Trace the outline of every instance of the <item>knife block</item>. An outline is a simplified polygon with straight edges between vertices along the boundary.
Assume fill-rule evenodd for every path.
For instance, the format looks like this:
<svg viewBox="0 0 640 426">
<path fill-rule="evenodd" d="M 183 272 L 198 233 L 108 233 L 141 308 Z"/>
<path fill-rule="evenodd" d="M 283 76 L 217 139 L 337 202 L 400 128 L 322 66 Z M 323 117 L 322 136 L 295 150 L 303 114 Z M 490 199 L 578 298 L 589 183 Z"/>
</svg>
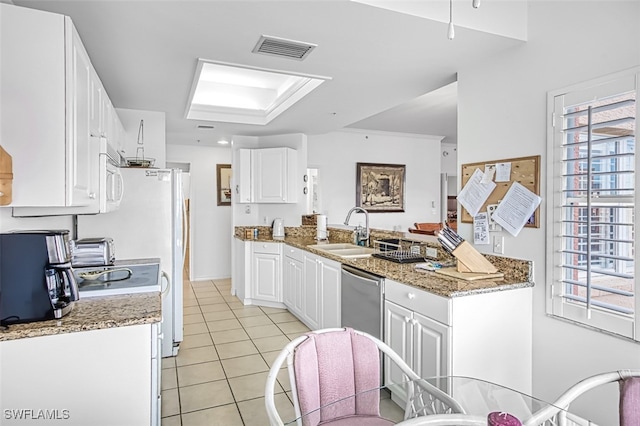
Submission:
<svg viewBox="0 0 640 426">
<path fill-rule="evenodd" d="M 12 201 L 12 182 L 13 178 L 12 169 L 12 158 L 0 145 L 0 206 L 9 205 Z"/>
<path fill-rule="evenodd" d="M 457 272 L 463 272 L 486 273 L 488 274 L 498 272 L 497 268 L 491 263 L 470 244 L 466 241 L 463 241 L 457 248 L 452 251 L 452 255 L 458 260 L 457 265 Z"/>
</svg>

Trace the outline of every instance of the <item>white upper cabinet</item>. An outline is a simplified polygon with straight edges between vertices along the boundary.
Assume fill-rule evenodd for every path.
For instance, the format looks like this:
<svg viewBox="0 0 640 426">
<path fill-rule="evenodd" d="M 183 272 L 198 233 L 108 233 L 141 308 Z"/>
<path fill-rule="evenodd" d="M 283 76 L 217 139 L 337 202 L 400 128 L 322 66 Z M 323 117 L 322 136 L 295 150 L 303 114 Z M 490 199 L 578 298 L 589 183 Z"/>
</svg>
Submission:
<svg viewBox="0 0 640 426">
<path fill-rule="evenodd" d="M 238 203 L 297 203 L 297 181 L 296 177 L 297 165 L 297 153 L 294 149 L 283 147 L 278 148 L 250 149 L 240 149 L 238 153 L 239 163 L 239 169 L 237 173 L 236 191 Z"/>
<path fill-rule="evenodd" d="M 91 93 L 92 68 L 89 57 L 82 43 L 76 30 L 69 19 L 65 17 L 65 39 L 67 46 L 66 99 L 67 157 L 75 167 L 66 167 L 67 190 L 66 205 L 87 205 L 96 195 L 95 189 L 91 187 L 91 174 L 92 162 L 98 161 L 90 156 L 90 113 L 92 104 Z"/>
<path fill-rule="evenodd" d="M 76 30 L 70 18 L 57 14 L 0 3 L 0 145 L 13 157 L 13 196 L 12 207 L 76 207 L 89 205 L 96 196 L 95 186 L 92 182 L 92 173 L 99 165 L 97 139 L 90 136 L 101 136 L 104 128 L 103 104 L 108 98 Z"/>
</svg>

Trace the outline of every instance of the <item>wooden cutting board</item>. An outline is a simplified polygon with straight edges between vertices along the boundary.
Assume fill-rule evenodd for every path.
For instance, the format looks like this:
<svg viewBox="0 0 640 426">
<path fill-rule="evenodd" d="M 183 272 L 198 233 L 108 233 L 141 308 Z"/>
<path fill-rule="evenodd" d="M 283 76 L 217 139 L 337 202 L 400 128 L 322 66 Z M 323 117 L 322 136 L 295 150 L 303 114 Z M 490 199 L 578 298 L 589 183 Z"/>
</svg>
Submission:
<svg viewBox="0 0 640 426">
<path fill-rule="evenodd" d="M 502 279 L 504 276 L 504 274 L 500 272 L 492 273 L 483 273 L 463 272 L 459 272 L 454 268 L 446 268 L 442 269 L 435 270 L 436 273 L 450 277 L 458 279 L 471 281 L 475 280 L 492 279 Z"/>
</svg>

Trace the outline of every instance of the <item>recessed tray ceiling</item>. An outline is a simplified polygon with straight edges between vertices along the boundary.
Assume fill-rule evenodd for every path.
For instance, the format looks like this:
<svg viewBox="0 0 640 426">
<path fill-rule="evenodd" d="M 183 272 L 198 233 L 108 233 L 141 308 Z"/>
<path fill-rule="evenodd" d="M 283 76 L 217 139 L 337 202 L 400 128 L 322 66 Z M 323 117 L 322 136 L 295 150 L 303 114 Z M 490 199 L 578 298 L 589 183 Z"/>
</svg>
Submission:
<svg viewBox="0 0 640 426">
<path fill-rule="evenodd" d="M 199 59 L 186 113 L 187 119 L 265 125 L 330 78 L 318 76 L 293 73 L 277 70 L 265 69 Z"/>
</svg>

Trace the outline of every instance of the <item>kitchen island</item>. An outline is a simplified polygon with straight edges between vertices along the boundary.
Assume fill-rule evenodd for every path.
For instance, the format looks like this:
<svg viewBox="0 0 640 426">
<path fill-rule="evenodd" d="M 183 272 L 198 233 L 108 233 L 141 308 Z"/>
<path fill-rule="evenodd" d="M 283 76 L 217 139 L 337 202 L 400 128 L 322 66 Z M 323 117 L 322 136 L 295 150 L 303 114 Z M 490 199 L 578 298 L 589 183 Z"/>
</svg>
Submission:
<svg viewBox="0 0 640 426">
<path fill-rule="evenodd" d="M 161 356 L 160 351 L 160 323 L 162 316 L 160 292 L 88 298 L 77 301 L 72 311 L 61 319 L 12 325 L 0 331 L 0 408 L 3 425 L 19 425 L 61 423 L 68 425 L 159 425 Z"/>
</svg>

